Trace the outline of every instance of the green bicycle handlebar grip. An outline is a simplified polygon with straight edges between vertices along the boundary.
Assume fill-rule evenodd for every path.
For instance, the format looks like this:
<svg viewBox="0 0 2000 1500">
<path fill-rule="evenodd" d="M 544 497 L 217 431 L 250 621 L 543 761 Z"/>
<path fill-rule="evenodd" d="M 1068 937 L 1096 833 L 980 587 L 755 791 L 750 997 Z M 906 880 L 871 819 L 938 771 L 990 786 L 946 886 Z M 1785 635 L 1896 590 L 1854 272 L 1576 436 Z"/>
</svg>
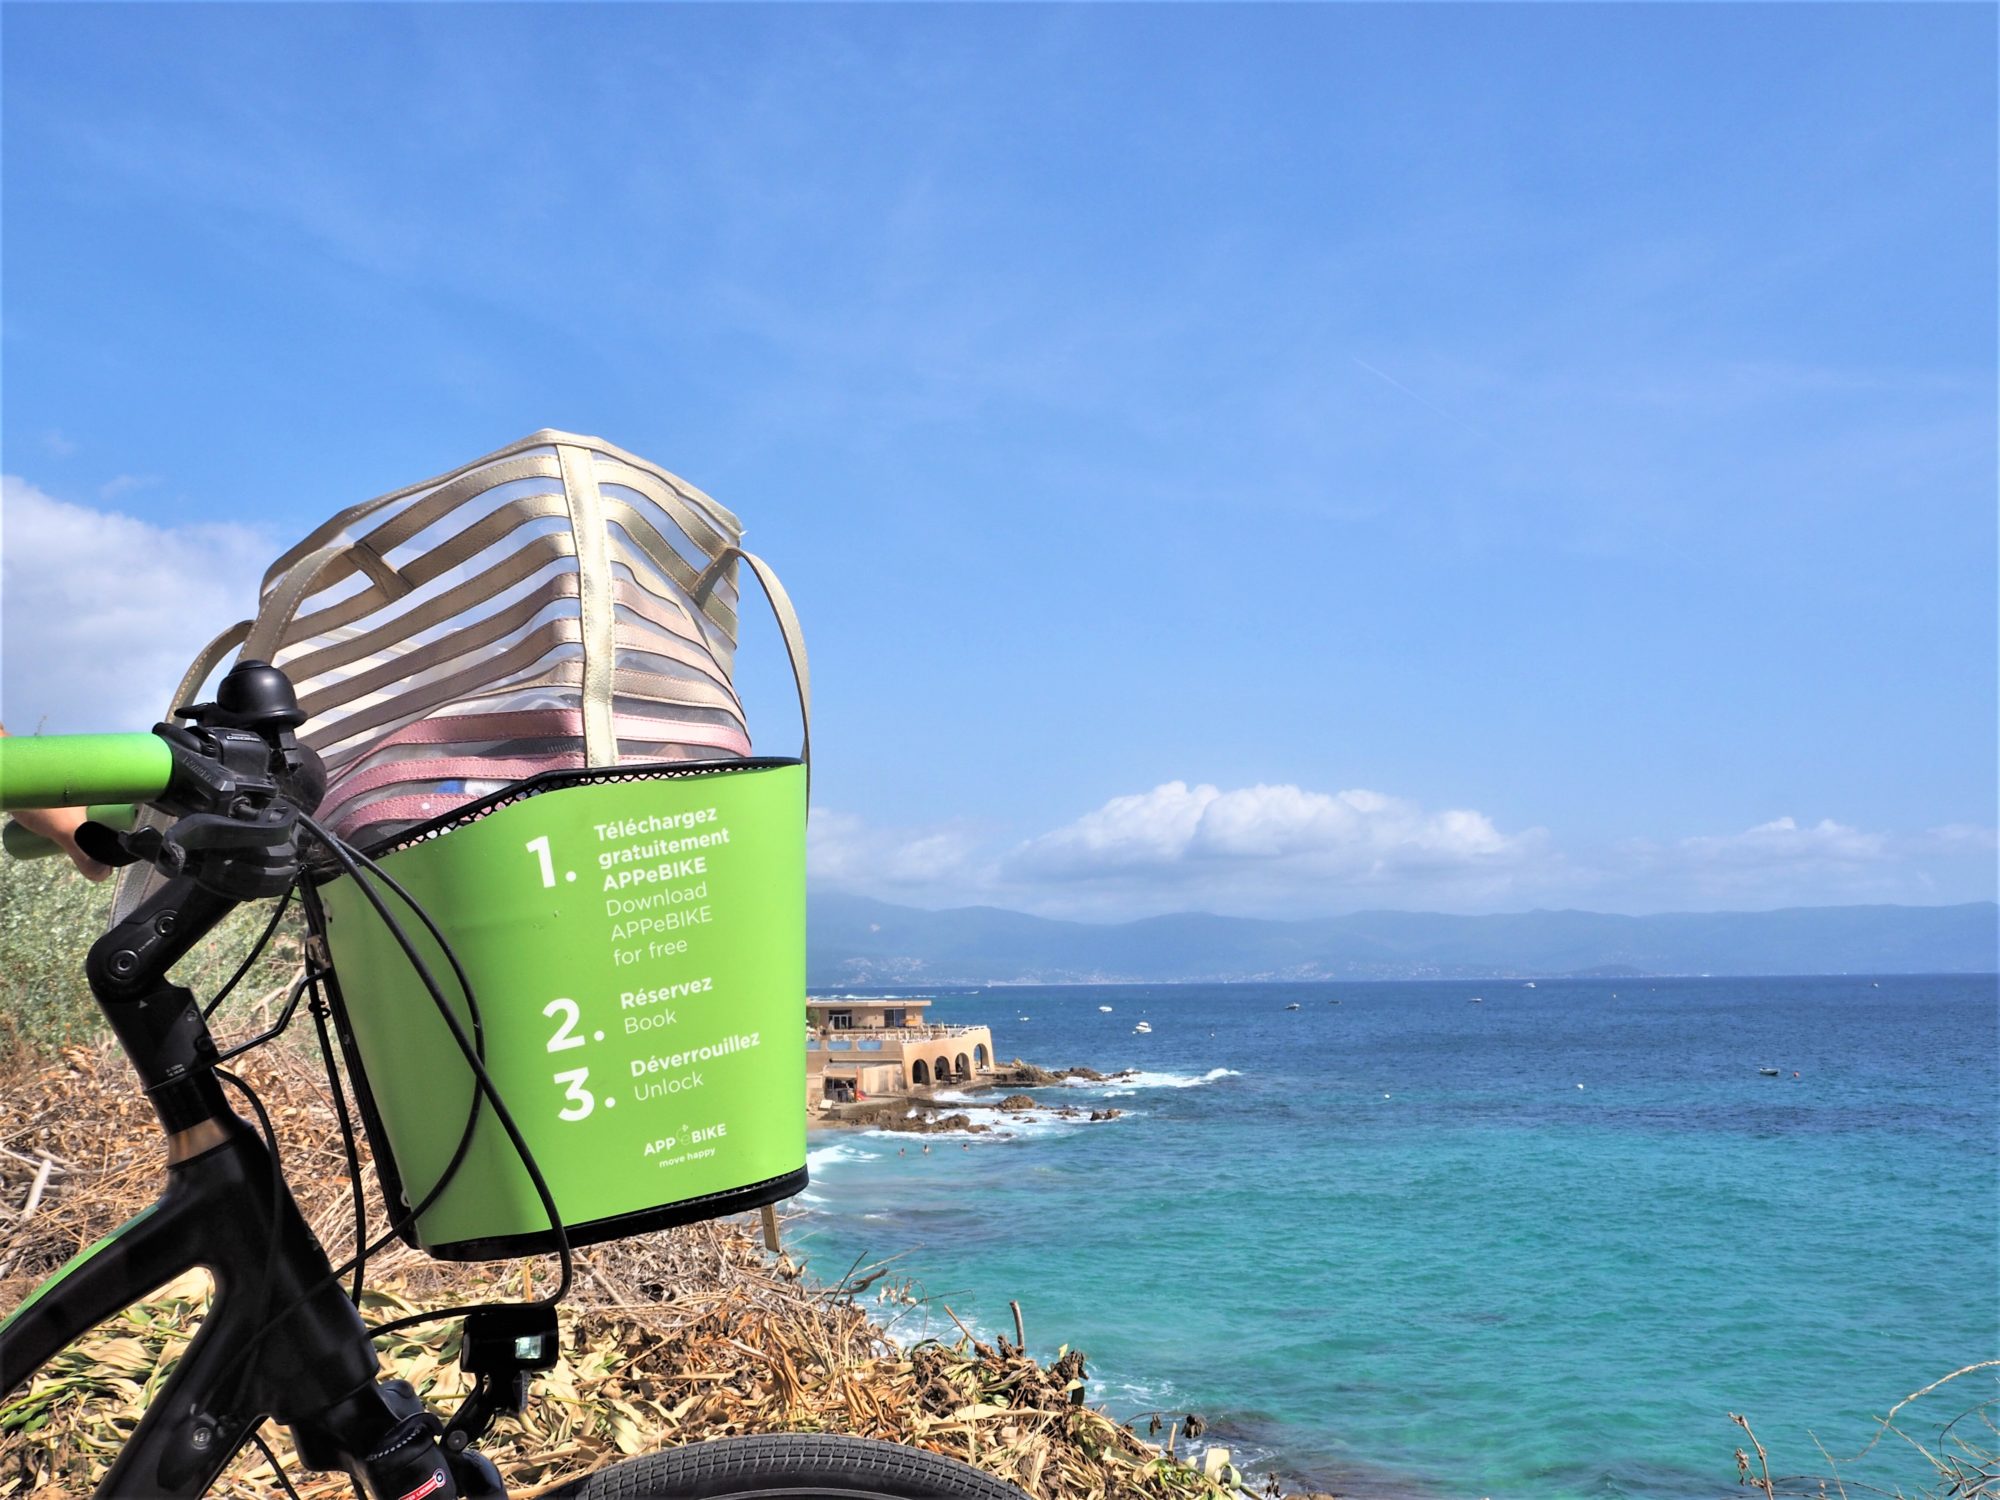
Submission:
<svg viewBox="0 0 2000 1500">
<path fill-rule="evenodd" d="M 0 830 L 0 844 L 6 855 L 20 859 L 42 858 L 61 853 L 61 846 L 53 840 L 31 831 L 19 822 L 10 820 Z M 121 831 L 128 831 L 135 825 L 137 809 L 131 802 L 89 805 L 86 815 L 90 820 Z"/>
<path fill-rule="evenodd" d="M 150 801 L 166 789 L 173 771 L 172 754 L 164 741 L 150 733 L 0 737 L 0 810 L 76 806 L 93 803 Z"/>
</svg>

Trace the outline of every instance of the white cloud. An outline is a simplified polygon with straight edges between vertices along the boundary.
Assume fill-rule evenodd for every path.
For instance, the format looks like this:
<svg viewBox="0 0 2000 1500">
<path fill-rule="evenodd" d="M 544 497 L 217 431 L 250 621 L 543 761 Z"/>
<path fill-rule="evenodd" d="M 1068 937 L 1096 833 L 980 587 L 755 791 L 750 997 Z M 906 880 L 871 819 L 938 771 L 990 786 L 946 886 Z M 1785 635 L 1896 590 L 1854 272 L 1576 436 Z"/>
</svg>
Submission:
<svg viewBox="0 0 2000 1500">
<path fill-rule="evenodd" d="M 221 522 L 162 525 L 52 497 L 20 477 L 0 477 L 0 712 L 14 732 L 80 732 L 144 728 L 162 716 L 186 666 L 219 630 L 254 613 L 260 574 L 279 549 L 274 540 L 253 528 Z"/>
<path fill-rule="evenodd" d="M 1992 898 L 1995 830 L 1980 825 L 1953 825 L 1907 835 L 1867 831 L 1830 819 L 1779 817 L 1735 833 L 1564 850 L 1539 828 L 1507 832 L 1478 810 L 1426 808 L 1411 800 L 1368 790 L 1321 793 L 1290 785 L 1238 788 L 1174 781 L 1107 802 L 1059 828 L 1013 843 L 980 838 L 968 825 L 879 829 L 854 814 L 814 812 L 810 865 L 816 884 L 926 907 L 984 903 L 1054 915 L 1105 921 L 1191 910 L 1276 917 L 1323 915 L 1373 907 L 1482 912 L 1568 905 L 1615 911 L 1747 909 L 1854 902 L 1931 903 Z"/>
<path fill-rule="evenodd" d="M 1175 781 L 1141 794 L 1116 798 L 1066 826 L 1026 842 L 1008 860 L 1013 871 L 1046 879 L 1080 880 L 1139 871 L 1216 873 L 1218 866 L 1275 868 L 1349 884 L 1384 883 L 1416 872 L 1445 873 L 1512 865 L 1541 845 L 1539 832 L 1503 835 L 1484 814 L 1467 810 L 1428 811 L 1407 800 L 1357 788 L 1327 795 L 1291 785 L 1257 785 L 1232 791 Z"/>
<path fill-rule="evenodd" d="M 1110 801 L 1058 829 L 1021 841 L 984 840 L 966 824 L 895 830 L 873 828 L 856 815 L 815 810 L 810 835 L 810 869 L 818 885 L 928 906 L 987 903 L 1053 914 L 1111 919 L 1183 910 L 1269 915 L 1317 914 L 1367 904 L 1493 906 L 1561 861 L 1546 854 L 1540 830 L 1504 835 L 1484 814 L 1462 810 L 1429 811 L 1407 800 L 1358 789 L 1327 795 L 1288 785 L 1229 790 L 1177 781 Z"/>
<path fill-rule="evenodd" d="M 1866 833 L 1824 817 L 1815 825 L 1802 826 L 1791 816 L 1783 816 L 1734 835 L 1690 837 L 1681 841 L 1680 848 L 1695 865 L 1729 869 L 1758 870 L 1804 864 L 1820 866 L 1863 866 L 1882 860 L 1889 851 L 1889 842 L 1883 835 Z"/>
<path fill-rule="evenodd" d="M 1153 868 L 1179 859 L 1191 842 L 1207 807 L 1219 795 L 1213 786 L 1191 787 L 1177 780 L 1141 794 L 1118 797 L 1063 828 L 1029 841 L 1015 853 L 1013 863 L 1028 874 L 1059 878 L 1074 874 Z"/>
<path fill-rule="evenodd" d="M 1976 853 L 1992 853 L 2000 849 L 2000 829 L 1970 824 L 1959 823 L 1939 826 L 1926 831 L 1920 838 L 1923 844 L 1940 851 L 1952 851 L 1963 850 Z"/>
<path fill-rule="evenodd" d="M 123 494 L 159 484 L 159 477 L 154 475 L 133 475 L 120 473 L 99 487 L 99 499 L 108 502 Z"/>
<path fill-rule="evenodd" d="M 1640 840 L 1619 844 L 1592 862 L 1591 889 L 1617 902 L 1621 909 L 1728 909 L 1877 902 L 1925 904 L 1993 898 L 1994 828 L 1959 823 L 1914 833 L 1867 831 L 1827 817 L 1805 822 L 1788 814 L 1735 833 L 1694 835 L 1666 844 Z"/>
<path fill-rule="evenodd" d="M 977 869 L 976 840 L 969 831 L 954 825 L 917 830 L 874 828 L 856 815 L 814 807 L 808 823 L 808 869 L 813 880 L 829 887 L 933 904 L 927 897 L 943 892 L 969 893 L 981 887 L 986 877 Z"/>
</svg>

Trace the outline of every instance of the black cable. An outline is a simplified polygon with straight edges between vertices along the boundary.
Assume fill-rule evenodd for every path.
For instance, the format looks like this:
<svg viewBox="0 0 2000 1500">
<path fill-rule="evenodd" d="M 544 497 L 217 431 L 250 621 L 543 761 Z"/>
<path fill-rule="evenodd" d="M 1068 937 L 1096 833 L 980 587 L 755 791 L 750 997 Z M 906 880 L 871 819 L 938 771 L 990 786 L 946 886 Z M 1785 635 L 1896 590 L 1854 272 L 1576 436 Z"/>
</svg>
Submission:
<svg viewBox="0 0 2000 1500">
<path fill-rule="evenodd" d="M 261 1429 L 264 1424 L 260 1423 L 258 1428 L 250 1434 L 251 1440 L 262 1453 L 271 1466 L 274 1474 L 289 1500 L 300 1500 L 298 1493 L 285 1473 L 277 1456 L 263 1436 Z"/>
<path fill-rule="evenodd" d="M 433 1205 L 453 1181 L 470 1150 L 484 1099 L 475 1085 L 468 1116 L 453 1153 L 428 1193 L 414 1206 L 391 1218 L 387 1231 L 373 1242 L 362 1242 L 356 1256 L 336 1269 L 335 1276 L 343 1276 L 350 1270 L 360 1270 L 370 1256 L 387 1245 Z M 436 1001 L 437 989 L 401 925 L 376 901 L 377 911 Z M 461 987 L 475 1025 L 476 1069 L 483 1063 L 483 1020 L 467 979 Z M 395 886 L 397 893 L 425 918 L 427 925 L 459 975 L 464 975 L 449 944 L 407 893 Z M 343 842 L 343 850 L 375 873 L 389 879 L 374 861 Z M 374 901 L 361 878 L 354 876 L 355 884 Z"/>
<path fill-rule="evenodd" d="M 226 1061 L 267 1043 L 288 1029 L 303 993 L 308 986 L 316 983 L 322 972 L 308 965 L 301 972 L 299 978 L 291 985 L 286 1001 L 276 1022 L 262 1033 L 231 1046 L 219 1053 L 214 1060 L 218 1063 Z"/>
<path fill-rule="evenodd" d="M 347 1104 L 346 1093 L 334 1059 L 332 1039 L 328 1031 L 326 1003 L 316 977 L 312 986 L 313 998 L 309 1007 L 313 1015 L 328 1083 L 341 1133 L 343 1150 L 348 1172 L 354 1209 L 356 1253 L 354 1264 L 354 1280 L 349 1300 L 358 1307 L 362 1299 L 368 1248 L 366 1229 L 367 1211 L 357 1144 Z"/>
<path fill-rule="evenodd" d="M 260 1128 L 268 1146 L 272 1162 L 274 1182 L 282 1182 L 283 1178 L 277 1138 L 267 1112 L 260 1099 L 247 1083 L 237 1075 L 219 1067 L 214 1069 L 215 1076 L 234 1087 L 245 1096 L 257 1117 Z"/>
<path fill-rule="evenodd" d="M 483 1018 L 475 1000 L 471 983 L 448 940 L 427 912 L 398 880 L 369 855 L 342 840 L 336 858 L 344 852 L 383 884 L 419 918 L 451 966 L 467 1003 L 477 1059 L 466 1057 L 477 1074 L 473 1111 L 456 1152 L 423 1201 L 392 1222 L 389 1230 L 371 1246 L 364 1245 L 358 1256 L 363 1260 L 423 1214 L 446 1190 L 468 1152 L 481 1099 L 494 1090 L 482 1067 L 485 1054 Z M 558 1237 L 559 1283 L 554 1293 L 525 1305 L 558 1305 L 573 1283 L 572 1251 L 564 1228 L 531 1154 L 502 1112 L 502 1122 L 541 1199 L 551 1227 Z M 517 1304 L 486 1302 L 412 1314 L 371 1327 L 371 1338 L 426 1323 L 461 1318 L 473 1312 L 499 1309 Z M 404 934 L 373 894 L 364 892 L 394 933 L 437 1003 L 438 992 Z M 326 842 L 326 830 L 306 819 L 309 830 Z M 350 877 L 361 887 L 360 875 L 349 866 Z"/>
<path fill-rule="evenodd" d="M 366 1260 L 393 1240 L 401 1230 L 428 1209 L 447 1188 L 469 1152 L 477 1124 L 481 1096 L 476 1086 L 467 1120 L 453 1154 L 435 1184 L 419 1203 L 394 1220 L 387 1231 L 375 1241 L 363 1243 L 355 1256 L 300 1292 L 291 1304 L 272 1315 L 245 1341 L 237 1361 L 247 1361 L 262 1341 L 290 1314 L 323 1288 L 336 1283 L 350 1272 L 364 1269 Z M 323 829 L 302 816 L 302 820 L 351 872 L 357 887 L 369 899 L 449 1022 L 455 1021 L 409 936 L 350 864 L 348 856 L 374 863 L 343 845 L 337 848 Z M 484 1078 L 483 1059 L 468 1057 L 477 1077 Z M 468 987 L 465 994 L 468 1007 L 476 1016 L 477 1004 Z M 438 933 L 439 942 L 449 954 L 449 946 Z M 463 973 L 452 956 L 455 971 Z"/>
<path fill-rule="evenodd" d="M 477 1056 L 482 1062 L 485 1056 L 483 1018 L 473 996 L 472 985 L 453 948 L 428 913 L 392 875 L 368 854 L 341 840 L 341 847 L 373 876 L 384 884 L 416 915 L 442 952 L 467 1002 Z M 320 837 L 327 837 L 324 829 L 307 819 L 310 830 Z"/>
<path fill-rule="evenodd" d="M 466 1060 L 477 1072 L 485 1057 L 483 1017 L 469 979 L 448 940 L 420 904 L 370 856 L 333 835 L 307 816 L 300 820 L 341 862 L 388 928 L 437 1005 L 445 1007 L 438 988 L 405 932 L 342 856 L 342 851 L 382 881 L 423 923 L 451 967 L 464 999 L 473 1030 L 474 1056 Z M 471 1147 L 485 1095 L 475 1085 L 467 1120 L 452 1155 L 431 1189 L 419 1203 L 391 1220 L 388 1232 L 371 1244 L 362 1244 L 356 1258 L 338 1271 L 344 1275 L 412 1224 L 437 1201 L 455 1177 Z M 331 848 L 338 841 L 340 850 Z"/>
<path fill-rule="evenodd" d="M 426 1323 L 463 1318 L 472 1313 L 523 1305 L 555 1307 L 564 1299 L 573 1283 L 573 1253 L 558 1210 L 530 1150 L 508 1116 L 484 1067 L 483 1030 L 469 981 L 443 933 L 411 894 L 372 858 L 342 840 L 335 856 L 350 856 L 384 884 L 417 915 L 445 955 L 459 980 L 476 1028 L 477 1056 L 465 1054 L 476 1075 L 479 1092 L 492 1099 L 495 1111 L 536 1191 L 558 1241 L 559 1281 L 554 1292 L 523 1304 L 487 1302 L 411 1314 L 370 1328 L 372 1338 Z M 439 994 L 401 932 L 375 895 L 363 888 L 382 919 L 392 927 L 450 1025 L 456 1019 L 442 1009 Z M 397 1222 L 397 1227 L 415 1220 L 439 1197 L 460 1163 L 457 1156 L 424 1201 Z M 461 1052 L 465 1053 L 465 1040 L 454 1025 Z M 324 830 L 309 822 L 310 828 L 324 839 Z M 359 874 L 349 866 L 350 876 L 361 886 Z"/>
<path fill-rule="evenodd" d="M 448 941 L 412 896 L 370 859 L 303 813 L 299 821 L 331 853 L 391 933 L 442 1017 L 475 1078 L 473 1102 L 464 1131 L 446 1168 L 420 1202 L 395 1220 L 384 1234 L 308 1288 L 248 1338 L 237 1358 L 244 1361 L 290 1312 L 323 1287 L 338 1282 L 423 1214 L 444 1193 L 469 1151 L 482 1098 L 490 1102 L 538 1196 L 557 1241 L 560 1275 L 555 1292 L 527 1303 L 482 1303 L 434 1312 L 416 1314 L 368 1329 L 371 1339 L 416 1324 L 462 1318 L 474 1312 L 529 1305 L 554 1308 L 567 1294 L 573 1282 L 573 1251 L 547 1183 L 483 1064 L 483 1028 L 478 1027 L 478 1009 L 472 988 Z M 467 1035 L 412 940 L 362 873 L 364 865 L 420 917 L 453 968 L 480 1036 L 477 1043 Z"/>
<path fill-rule="evenodd" d="M 356 1255 L 334 1271 L 336 1277 L 362 1268 L 367 1260 L 428 1210 L 451 1184 L 471 1148 L 484 1097 L 475 1086 L 466 1122 L 451 1157 L 428 1193 L 416 1205 L 391 1218 L 389 1228 L 373 1242 L 361 1241 Z M 480 1063 L 484 1056 L 483 1020 L 477 1001 L 449 943 L 410 896 L 391 880 L 392 887 L 424 920 L 458 975 L 474 1029 L 475 1050 Z M 436 987 L 402 926 L 376 902 L 377 909 L 398 944 L 432 994 L 434 1001 L 438 998 Z M 390 880 L 373 860 L 343 842 L 342 849 L 373 872 Z M 373 894 L 357 876 L 354 883 L 374 902 Z M 324 840 L 326 832 L 314 825 L 313 831 Z"/>
<path fill-rule="evenodd" d="M 482 1059 L 430 972 L 381 899 L 361 874 L 363 864 L 415 911 L 444 950 L 470 999 L 471 988 L 442 934 L 421 907 L 369 857 L 354 850 L 309 817 L 301 816 L 301 824 L 314 834 L 341 865 L 382 920 L 397 937 L 474 1075 L 479 1092 L 487 1099 L 530 1180 L 556 1238 L 560 1271 L 558 1287 L 551 1294 L 531 1300 L 530 1305 L 553 1308 L 567 1295 L 573 1280 L 573 1253 L 552 1192 L 522 1134 L 486 1070 Z M 416 1314 L 371 1329 L 374 1337 L 413 1324 L 463 1316 L 475 1308 L 463 1308 L 436 1314 Z M 481 1308 L 519 1304 L 480 1304 Z M 434 1187 L 424 1207 L 440 1190 Z"/>
<path fill-rule="evenodd" d="M 280 1247 L 279 1224 L 280 1204 L 286 1199 L 287 1189 L 282 1168 L 279 1142 L 267 1111 L 260 1098 L 245 1080 L 217 1066 L 213 1071 L 215 1076 L 238 1090 L 248 1101 L 256 1116 L 266 1143 L 271 1165 L 270 1210 L 265 1230 L 266 1256 L 263 1272 L 258 1281 L 256 1316 L 269 1314 L 271 1291 L 276 1274 Z M 241 1396 L 240 1382 L 249 1378 L 248 1364 L 238 1364 L 239 1385 L 235 1395 Z"/>
<path fill-rule="evenodd" d="M 240 965 L 203 1010 L 204 1021 L 210 1017 L 252 967 L 268 944 L 281 920 L 289 907 L 296 889 L 295 885 L 286 889 L 266 926 Z"/>
</svg>

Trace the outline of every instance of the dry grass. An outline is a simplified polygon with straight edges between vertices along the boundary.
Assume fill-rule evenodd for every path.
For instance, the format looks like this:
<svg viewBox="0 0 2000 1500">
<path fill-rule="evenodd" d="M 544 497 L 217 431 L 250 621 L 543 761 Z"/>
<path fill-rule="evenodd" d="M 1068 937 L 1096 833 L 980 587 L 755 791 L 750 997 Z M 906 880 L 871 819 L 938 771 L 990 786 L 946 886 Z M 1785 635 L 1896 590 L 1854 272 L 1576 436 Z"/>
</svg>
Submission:
<svg viewBox="0 0 2000 1500">
<path fill-rule="evenodd" d="M 1046 1369 L 1007 1343 L 895 1348 L 842 1290 L 813 1287 L 787 1257 L 767 1255 L 745 1224 L 725 1220 L 580 1251 L 576 1289 L 563 1314 L 565 1362 L 535 1381 L 526 1414 L 502 1421 L 482 1448 L 523 1497 L 625 1456 L 712 1437 L 779 1430 L 848 1433 L 914 1444 L 976 1464 L 1044 1500 L 1221 1495 L 1217 1486 L 1082 1401 L 1083 1357 L 1067 1353 Z M 149 1201 L 159 1186 L 160 1139 L 120 1055 L 100 1044 L 71 1046 L 7 1084 L 0 1148 L 0 1306 L 12 1306 L 49 1272 Z M 198 1272 L 163 1289 L 85 1337 L 0 1407 L 0 1496 L 87 1494 L 197 1328 L 209 1289 Z M 244 1070 L 271 1111 L 303 1210 L 338 1259 L 352 1236 L 350 1186 L 316 1056 L 275 1045 L 244 1059 Z M 366 1315 L 378 1322 L 415 1309 L 527 1291 L 525 1277 L 551 1274 L 549 1261 L 452 1267 L 400 1246 L 371 1262 Z M 468 1386 L 456 1366 L 458 1325 L 443 1322 L 382 1340 L 384 1363 L 448 1413 Z M 238 1456 L 216 1494 L 265 1498 L 276 1490 L 268 1463 L 252 1448 Z M 288 1440 L 270 1434 L 293 1482 L 312 1500 L 347 1496 L 346 1479 L 294 1470 Z"/>
<path fill-rule="evenodd" d="M 1773 1500 L 1974 1500 L 2000 1500 L 2000 1394 L 1994 1394 L 1995 1372 L 2000 1372 L 2000 1358 L 1966 1365 L 1905 1396 L 1877 1420 L 1877 1432 L 1859 1453 L 1839 1460 L 1813 1437 L 1826 1472 L 1772 1476 L 1768 1451 L 1745 1416 L 1732 1412 L 1729 1419 L 1744 1431 L 1756 1458 L 1740 1448 L 1735 1451 L 1740 1485 Z M 1891 1438 L 1910 1447 L 1925 1461 L 1931 1480 L 1921 1491 L 1881 1488 L 1843 1473 Z M 1940 1394 L 1948 1409 L 1959 1400 L 1970 1402 L 1942 1421 L 1932 1415 L 1930 1433 L 1921 1438 L 1905 1429 L 1914 1422 L 1917 1404 Z"/>
</svg>

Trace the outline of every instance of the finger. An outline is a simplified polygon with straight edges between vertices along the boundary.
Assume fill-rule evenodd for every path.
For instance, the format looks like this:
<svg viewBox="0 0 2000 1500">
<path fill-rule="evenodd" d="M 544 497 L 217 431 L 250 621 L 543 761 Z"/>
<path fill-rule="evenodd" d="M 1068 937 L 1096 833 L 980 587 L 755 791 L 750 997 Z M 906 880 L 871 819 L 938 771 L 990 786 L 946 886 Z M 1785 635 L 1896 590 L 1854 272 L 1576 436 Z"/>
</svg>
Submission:
<svg viewBox="0 0 2000 1500">
<path fill-rule="evenodd" d="M 68 851 L 73 864 L 79 873 L 94 883 L 101 883 L 114 873 L 112 868 L 97 861 L 72 846 Z"/>
</svg>

